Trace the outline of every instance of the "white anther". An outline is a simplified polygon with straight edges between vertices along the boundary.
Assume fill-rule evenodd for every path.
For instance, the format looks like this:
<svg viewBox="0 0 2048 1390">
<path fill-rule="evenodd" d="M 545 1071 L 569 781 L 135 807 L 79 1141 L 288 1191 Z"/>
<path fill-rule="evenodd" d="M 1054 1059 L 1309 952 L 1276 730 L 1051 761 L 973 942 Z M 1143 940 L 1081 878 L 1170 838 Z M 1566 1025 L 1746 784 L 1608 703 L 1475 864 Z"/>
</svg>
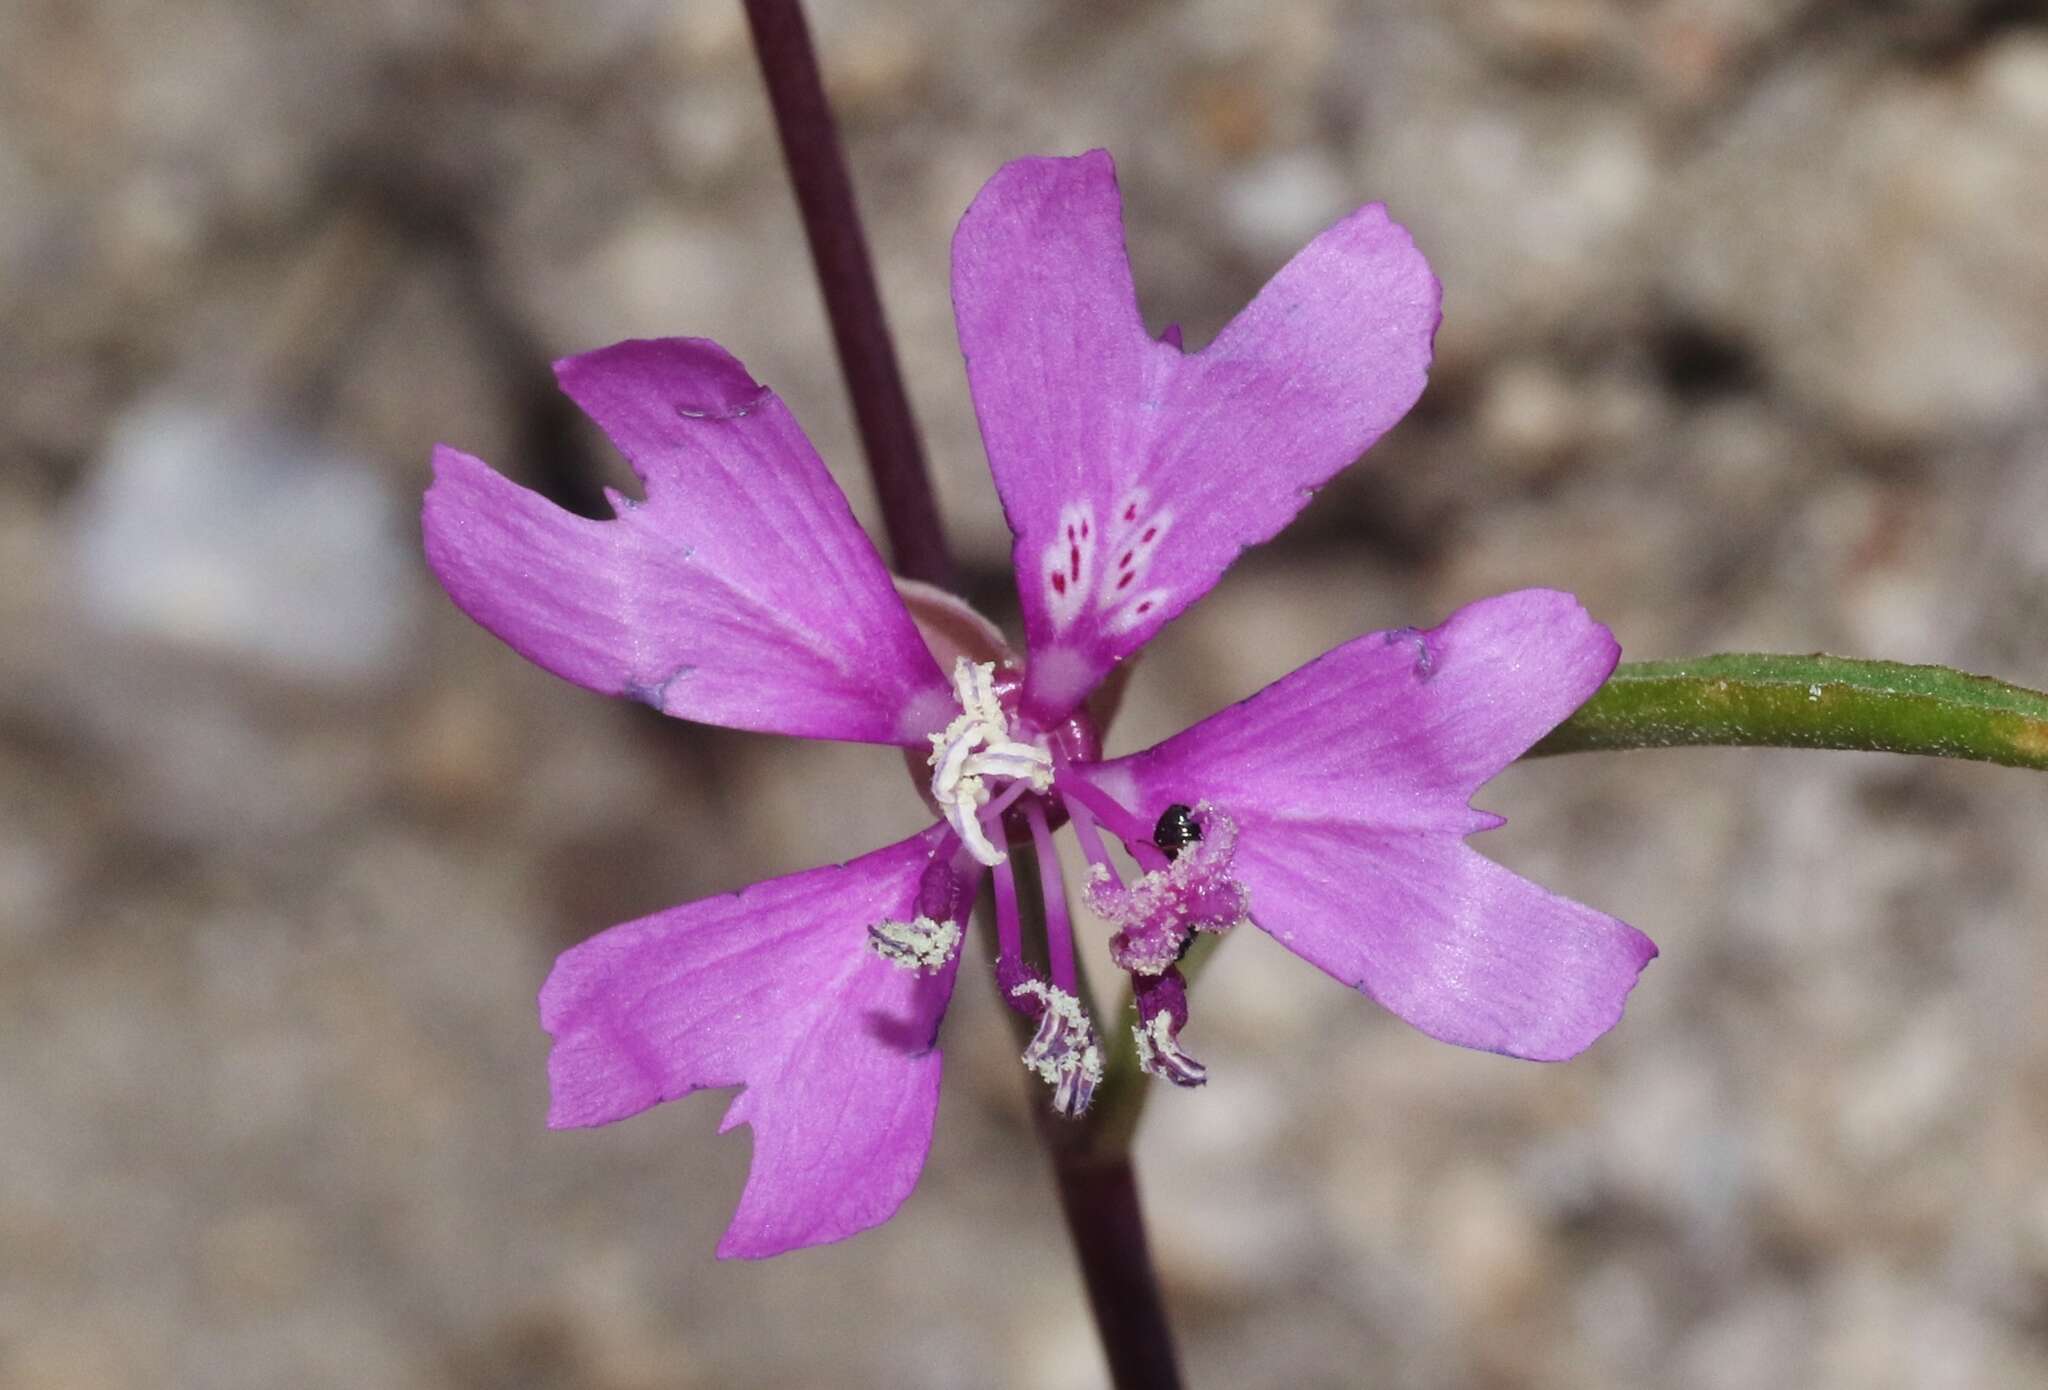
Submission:
<svg viewBox="0 0 2048 1390">
<path fill-rule="evenodd" d="M 1147 1074 L 1163 1078 L 1183 1087 L 1199 1087 L 1207 1081 L 1206 1067 L 1181 1049 L 1174 1034 L 1171 1016 L 1163 1012 L 1155 1015 L 1147 1022 L 1133 1026 L 1133 1035 L 1139 1068 Z"/>
<path fill-rule="evenodd" d="M 1007 855 L 990 841 L 981 823 L 980 810 L 991 800 L 990 780 L 1026 782 L 1035 793 L 1049 791 L 1053 780 L 1052 758 L 1046 748 L 1012 740 L 1006 715 L 994 687 L 995 664 L 972 662 L 963 656 L 957 660 L 953 675 L 954 693 L 962 711 L 943 732 L 931 736 L 933 751 L 928 761 L 935 770 L 930 785 L 932 797 L 963 844 L 978 862 L 991 867 L 1004 861 Z"/>
<path fill-rule="evenodd" d="M 1054 1089 L 1054 1109 L 1072 1118 L 1085 1112 L 1103 1075 L 1103 1060 L 1093 1027 L 1077 997 L 1053 985 L 1036 979 L 1023 981 L 1011 990 L 1012 997 L 1036 996 L 1044 1006 L 1036 1032 L 1020 1060 Z"/>
<path fill-rule="evenodd" d="M 951 920 L 940 922 L 921 914 L 909 923 L 886 921 L 869 926 L 869 944 L 883 958 L 900 967 L 915 971 L 937 971 L 950 962 L 957 953 L 963 934 L 958 923 Z"/>
<path fill-rule="evenodd" d="M 1004 724 L 1004 714 L 994 688 L 995 663 L 975 663 L 961 656 L 956 661 L 952 679 L 955 697 L 966 715 L 980 721 Z"/>
</svg>

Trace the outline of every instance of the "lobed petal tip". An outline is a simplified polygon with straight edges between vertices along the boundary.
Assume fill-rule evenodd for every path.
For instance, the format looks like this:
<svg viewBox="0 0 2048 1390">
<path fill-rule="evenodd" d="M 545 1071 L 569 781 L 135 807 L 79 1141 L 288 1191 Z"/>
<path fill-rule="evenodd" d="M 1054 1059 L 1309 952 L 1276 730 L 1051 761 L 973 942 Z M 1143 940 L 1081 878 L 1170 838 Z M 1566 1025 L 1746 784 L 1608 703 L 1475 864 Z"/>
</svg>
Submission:
<svg viewBox="0 0 2048 1390">
<path fill-rule="evenodd" d="M 1610 919 L 1618 930 L 1612 965 L 1615 977 L 1609 983 L 1612 991 L 1608 1006 L 1598 1009 L 1582 1028 L 1566 1031 L 1546 1041 L 1527 1046 L 1506 1045 L 1489 1049 L 1514 1059 L 1548 1063 L 1569 1061 L 1582 1055 L 1621 1023 L 1629 1001 L 1649 964 L 1660 955 L 1659 949 L 1647 935 L 1618 919 Z"/>
<path fill-rule="evenodd" d="M 446 443 L 436 443 L 430 455 L 430 481 L 422 496 L 422 515 L 431 543 L 432 529 L 443 519 L 454 521 L 454 514 L 469 501 L 460 495 L 465 490 L 487 485 L 499 476 L 489 464 L 480 458 Z"/>
<path fill-rule="evenodd" d="M 433 447 L 430 457 L 430 468 L 438 482 L 444 473 L 474 466 L 485 466 L 476 457 L 445 442 L 437 442 Z"/>
<path fill-rule="evenodd" d="M 475 566 L 464 537 L 482 521 L 488 521 L 502 495 L 519 489 L 482 459 L 444 443 L 436 443 L 430 457 L 431 480 L 421 497 L 420 519 L 423 550 L 430 570 L 458 605 L 471 612 L 469 599 L 480 588 L 471 572 Z"/>
<path fill-rule="evenodd" d="M 731 418 L 743 416 L 768 393 L 737 357 L 709 338 L 671 337 L 623 340 L 603 348 L 557 360 L 552 364 L 559 386 L 595 419 L 602 415 L 601 402 L 616 394 L 650 393 L 668 400 L 682 418 Z"/>
<path fill-rule="evenodd" d="M 984 183 L 962 217 L 962 225 L 969 224 L 981 214 L 1020 199 L 1025 204 L 1067 196 L 1083 196 L 1106 185 L 1112 198 L 1116 197 L 1117 173 L 1114 159 L 1108 150 L 1096 147 L 1075 155 L 1029 155 L 1007 161 Z"/>
<path fill-rule="evenodd" d="M 1635 943 L 1639 958 L 1636 969 L 1638 978 L 1651 962 L 1660 957 L 1661 951 L 1652 939 L 1637 929 L 1630 927 L 1630 931 L 1634 932 L 1636 939 Z M 1633 989 L 1633 982 L 1629 988 Z"/>
</svg>

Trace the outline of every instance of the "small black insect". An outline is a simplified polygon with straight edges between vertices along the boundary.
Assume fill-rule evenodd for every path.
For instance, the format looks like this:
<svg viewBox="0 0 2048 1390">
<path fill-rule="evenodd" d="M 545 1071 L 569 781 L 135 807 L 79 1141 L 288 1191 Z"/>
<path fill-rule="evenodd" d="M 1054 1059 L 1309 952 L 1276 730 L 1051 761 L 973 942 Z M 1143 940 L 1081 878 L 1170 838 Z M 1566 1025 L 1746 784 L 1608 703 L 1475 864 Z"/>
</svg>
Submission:
<svg viewBox="0 0 2048 1390">
<path fill-rule="evenodd" d="M 1171 859 L 1176 859 L 1188 846 L 1202 839 L 1200 826 L 1192 819 L 1192 808 L 1186 804 L 1174 803 L 1167 807 L 1156 824 L 1153 837 L 1154 844 Z"/>
</svg>

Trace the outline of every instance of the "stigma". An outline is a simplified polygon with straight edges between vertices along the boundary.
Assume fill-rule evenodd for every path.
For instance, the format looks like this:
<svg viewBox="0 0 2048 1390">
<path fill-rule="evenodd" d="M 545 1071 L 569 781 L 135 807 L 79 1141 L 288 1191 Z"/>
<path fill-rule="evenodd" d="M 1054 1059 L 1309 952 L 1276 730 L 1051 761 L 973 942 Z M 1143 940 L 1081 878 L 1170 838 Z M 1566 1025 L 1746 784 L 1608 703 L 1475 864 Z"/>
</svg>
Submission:
<svg viewBox="0 0 2048 1390">
<path fill-rule="evenodd" d="M 1116 929 L 1109 946 L 1115 964 L 1136 976 L 1160 976 L 1177 962 L 1195 932 L 1226 932 L 1249 916 L 1249 895 L 1231 871 L 1237 832 L 1235 822 L 1206 801 L 1191 809 L 1176 804 L 1160 822 L 1165 827 L 1170 816 L 1176 827 L 1173 856 L 1163 867 L 1144 874 L 1125 887 L 1107 865 L 1097 863 L 1091 870 L 1085 894 L 1091 909 Z"/>
<path fill-rule="evenodd" d="M 995 685 L 995 664 L 957 658 L 952 679 L 954 694 L 961 711 L 941 733 L 931 735 L 932 752 L 927 763 L 934 769 L 930 784 L 931 797 L 968 852 L 981 864 L 992 867 L 1004 861 L 1006 853 L 989 840 L 980 815 L 993 793 L 991 782 L 1024 782 L 1032 792 L 1043 794 L 1053 787 L 1053 757 L 1044 745 L 1014 739 L 1007 714 Z"/>
</svg>

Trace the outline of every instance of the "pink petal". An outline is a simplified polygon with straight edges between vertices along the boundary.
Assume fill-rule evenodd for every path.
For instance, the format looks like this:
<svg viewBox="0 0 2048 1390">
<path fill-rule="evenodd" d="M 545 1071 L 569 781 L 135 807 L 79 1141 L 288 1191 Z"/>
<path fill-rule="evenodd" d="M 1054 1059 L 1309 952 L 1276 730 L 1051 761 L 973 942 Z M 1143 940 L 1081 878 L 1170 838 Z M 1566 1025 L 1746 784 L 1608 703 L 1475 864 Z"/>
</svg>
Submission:
<svg viewBox="0 0 2048 1390">
<path fill-rule="evenodd" d="M 1462 837 L 1501 822 L 1467 805 L 1473 792 L 1589 697 L 1615 667 L 1619 646 L 1568 594 L 1533 589 L 1475 602 L 1429 632 L 1406 629 L 1360 637 L 1151 751 L 1102 766 L 1095 781 L 1146 818 L 1174 803 L 1211 802 L 1238 825 L 1235 874 L 1249 892 L 1253 920 L 1292 950 L 1433 1036 L 1471 1047 L 1547 1061 L 1574 1055 L 1617 1021 L 1630 988 L 1656 949 L 1642 934 L 1614 918 L 1560 898 L 1484 859 Z"/>
<path fill-rule="evenodd" d="M 1318 236 L 1200 353 L 1184 355 L 1174 328 L 1155 341 L 1142 326 L 1123 240 L 1120 198 L 1110 157 L 1100 150 L 1077 158 L 1017 160 L 996 173 L 964 215 L 953 245 L 953 290 L 960 341 L 990 462 L 1015 539 L 1014 560 L 1031 648 L 1026 699 L 1042 718 L 1070 710 L 1106 671 L 1209 589 L 1242 549 L 1277 534 L 1321 484 L 1347 465 L 1404 415 L 1423 388 L 1439 311 L 1439 286 L 1409 237 L 1378 204 L 1359 209 Z"/>
<path fill-rule="evenodd" d="M 914 746 L 949 717 L 950 696 L 875 551 L 789 410 L 728 354 L 707 340 L 630 341 L 556 364 L 563 387 L 614 441 L 646 486 L 644 503 L 612 495 L 617 520 L 597 521 L 571 515 L 453 448 L 439 447 L 422 515 L 428 561 L 453 599 L 474 619 L 540 666 L 590 689 L 638 698 L 671 715 L 743 729 Z"/>
<path fill-rule="evenodd" d="M 1379 833 L 1356 826 L 1277 837 L 1244 835 L 1236 863 L 1251 898 L 1253 919 L 1291 950 L 1432 1037 L 1459 1045 L 1534 1060 L 1561 1060 L 1577 1055 L 1617 1022 L 1640 972 L 1658 952 L 1647 937 L 1621 921 L 1556 895 L 1498 865 L 1451 836 Z"/>
<path fill-rule="evenodd" d="M 550 1127 L 602 1125 L 702 1088 L 742 1086 L 720 1129 L 753 1127 L 753 1163 L 738 1209 L 718 1251 L 722 1257 L 757 1258 L 844 1238 L 888 1219 L 913 1188 L 930 1145 L 942 1064 L 935 1036 L 953 985 L 954 965 L 930 976 L 891 965 L 868 947 L 867 927 L 908 916 L 945 827 L 938 827 L 844 865 L 815 869 L 662 912 L 609 930 L 561 955 L 540 996 L 542 1024 L 552 1034 Z"/>
</svg>

